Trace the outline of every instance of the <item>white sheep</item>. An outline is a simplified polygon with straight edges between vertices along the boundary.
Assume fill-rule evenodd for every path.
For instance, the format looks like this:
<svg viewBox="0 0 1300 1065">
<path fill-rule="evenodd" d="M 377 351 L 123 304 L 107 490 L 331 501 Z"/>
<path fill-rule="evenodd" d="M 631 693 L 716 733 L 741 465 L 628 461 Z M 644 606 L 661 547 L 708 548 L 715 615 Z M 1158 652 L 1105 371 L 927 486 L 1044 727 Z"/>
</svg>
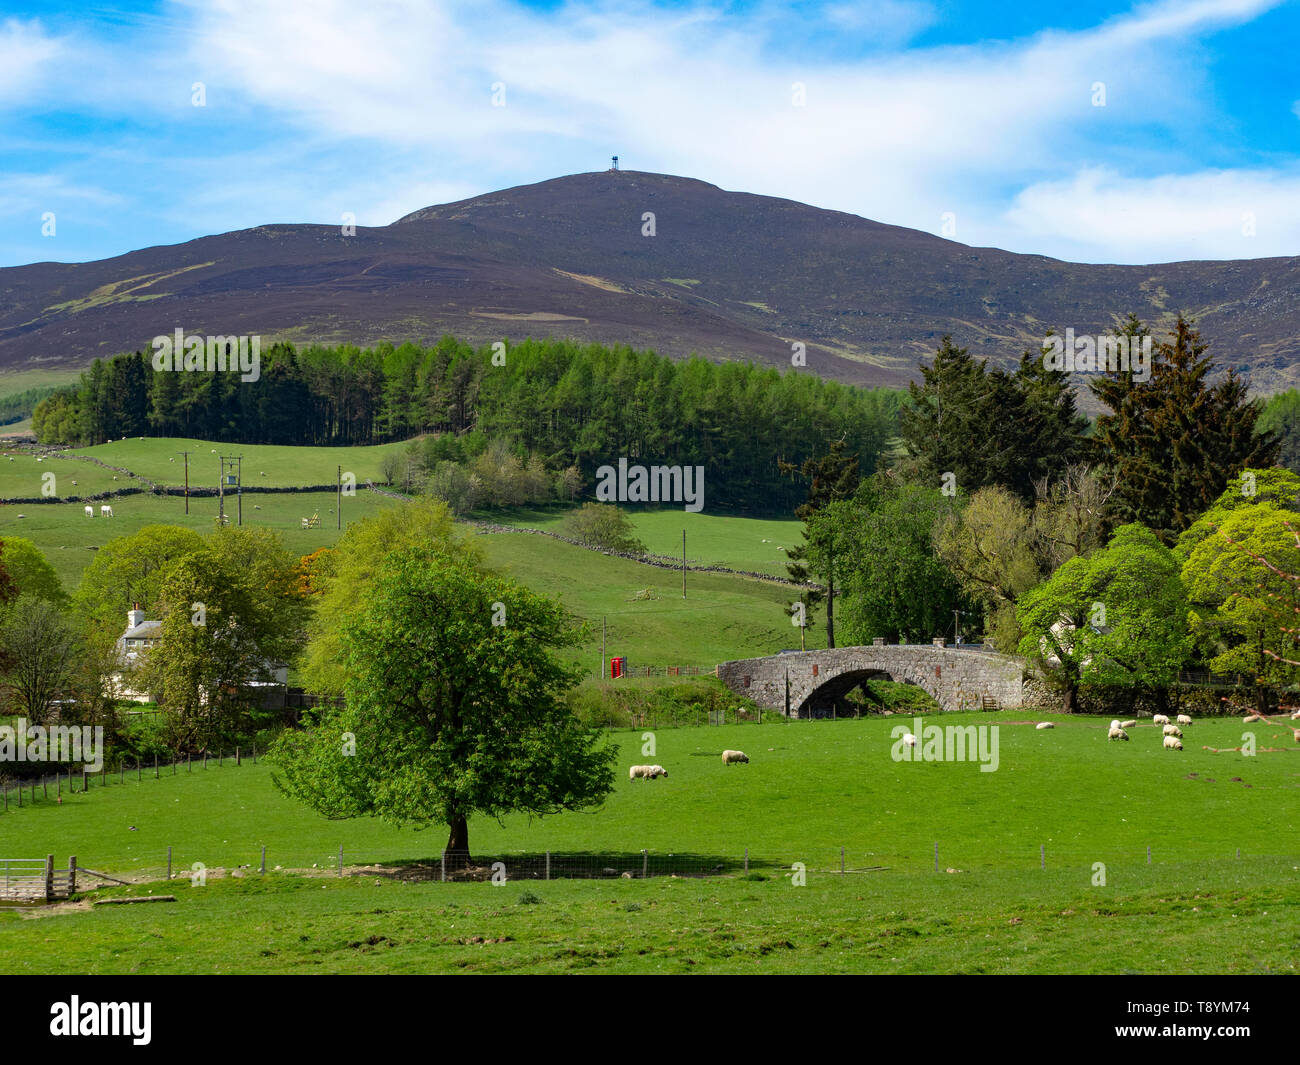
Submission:
<svg viewBox="0 0 1300 1065">
<path fill-rule="evenodd" d="M 630 767 L 629 772 L 629 780 L 644 779 L 648 780 L 660 776 L 668 776 L 667 772 L 662 766 L 656 765 L 639 765 Z"/>
<path fill-rule="evenodd" d="M 915 747 L 916 745 L 917 739 L 915 735 L 908 732 L 901 738 L 904 744 L 909 747 Z"/>
<path fill-rule="evenodd" d="M 1293 712 L 1290 716 L 1290 720 L 1300 720 L 1300 710 Z"/>
<path fill-rule="evenodd" d="M 749 758 L 744 752 L 735 750 L 724 750 L 721 757 L 724 765 L 743 763 L 748 764 Z"/>
<path fill-rule="evenodd" d="M 1113 719 L 1108 727 L 1111 729 L 1117 729 L 1121 727 L 1120 719 Z"/>
<path fill-rule="evenodd" d="M 1037 730 L 1042 730 L 1055 728 L 1054 723 L 1050 722 L 1040 722 L 1035 726 Z"/>
<path fill-rule="evenodd" d="M 1181 740 L 1176 736 L 1170 735 L 1166 735 L 1163 740 L 1163 748 L 1168 749 L 1182 751 L 1183 747 Z"/>
<path fill-rule="evenodd" d="M 1189 715 L 1181 714 L 1176 716 L 1176 723 L 1179 725 L 1191 725 L 1193 722 Z"/>
<path fill-rule="evenodd" d="M 1136 727 L 1138 721 L 1134 720 L 1127 720 L 1120 723 L 1119 728 L 1126 729 Z"/>
<path fill-rule="evenodd" d="M 94 514 L 93 506 L 86 505 L 84 509 L 87 517 L 93 518 Z"/>
<path fill-rule="evenodd" d="M 101 505 L 100 512 L 102 517 L 113 517 L 114 515 L 112 505 Z"/>
<path fill-rule="evenodd" d="M 1155 714 L 1152 719 L 1152 723 L 1156 725 L 1168 725 L 1170 722 L 1168 716 L 1161 714 Z"/>
<path fill-rule="evenodd" d="M 1163 727 L 1163 735 L 1168 736 L 1181 737 L 1182 733 L 1178 726 L 1172 724 L 1168 724 Z"/>
<path fill-rule="evenodd" d="M 1117 726 L 1110 728 L 1108 732 L 1108 740 L 1129 740 L 1129 735 L 1121 728 Z"/>
</svg>

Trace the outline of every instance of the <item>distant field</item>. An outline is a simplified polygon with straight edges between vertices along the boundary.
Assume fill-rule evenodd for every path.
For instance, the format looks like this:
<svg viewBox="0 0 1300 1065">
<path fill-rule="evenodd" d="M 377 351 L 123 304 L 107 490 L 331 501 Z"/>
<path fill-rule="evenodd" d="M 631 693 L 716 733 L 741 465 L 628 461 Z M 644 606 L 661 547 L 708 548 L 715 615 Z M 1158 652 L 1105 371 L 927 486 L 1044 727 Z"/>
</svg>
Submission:
<svg viewBox="0 0 1300 1065">
<path fill-rule="evenodd" d="M 10 450 L 0 444 L 0 499 L 55 497 L 68 498 L 87 496 L 129 487 L 144 487 L 136 478 L 105 469 L 92 463 L 56 456 L 39 458 L 31 452 Z M 51 486 L 48 493 L 42 490 L 47 483 Z M 48 474 L 54 474 L 53 482 L 46 479 Z"/>
<path fill-rule="evenodd" d="M 128 439 L 88 448 L 78 449 L 73 453 L 94 457 L 109 465 L 126 468 L 149 480 L 168 485 L 184 484 L 184 460 L 179 452 L 189 450 L 189 484 L 216 487 L 221 472 L 219 456 L 243 456 L 243 477 L 245 485 L 264 487 L 294 487 L 336 483 L 339 465 L 345 474 L 352 473 L 361 487 L 367 479 L 379 482 L 382 457 L 390 451 L 403 452 L 406 442 L 363 447 L 302 447 L 224 444 L 201 440 L 147 437 L 142 439 Z"/>
<path fill-rule="evenodd" d="M 637 535 L 651 553 L 680 558 L 682 550 L 682 530 L 687 532 L 686 552 L 689 565 L 716 565 L 785 577 L 786 552 L 781 548 L 795 546 L 802 542 L 802 523 L 796 520 L 770 520 L 669 509 L 649 509 L 626 504 L 624 510 L 634 525 Z M 536 528 L 563 534 L 563 526 L 570 512 L 569 507 L 476 513 L 472 517 L 509 526 Z"/>
<path fill-rule="evenodd" d="M 67 591 L 75 590 L 94 551 L 111 539 L 136 532 L 146 525 L 160 523 L 178 525 L 204 532 L 212 530 L 218 513 L 217 497 L 190 498 L 190 515 L 185 515 L 185 498 L 143 493 L 112 500 L 114 518 L 101 518 L 98 503 L 94 504 L 94 518 L 86 518 L 82 503 L 0 505 L 0 535 L 24 536 L 37 544 L 57 571 Z M 335 492 L 313 493 L 248 493 L 243 496 L 243 523 L 280 530 L 287 548 L 300 556 L 334 543 L 341 534 L 336 530 Z M 354 496 L 343 499 L 344 524 L 375 513 L 378 509 L 398 503 L 361 487 Z M 301 529 L 301 518 L 320 513 L 321 527 L 308 530 Z M 237 500 L 227 496 L 227 512 L 233 525 L 237 517 Z"/>
<path fill-rule="evenodd" d="M 791 587 L 723 574 L 687 572 L 687 598 L 683 601 L 681 572 L 614 558 L 545 537 L 497 532 L 478 537 L 490 563 L 542 593 L 559 598 L 572 611 L 591 623 L 591 633 L 580 653 L 580 660 L 594 670 L 600 666 L 601 618 L 607 619 L 607 654 L 627 656 L 631 665 L 714 665 L 720 661 L 799 647 L 799 632 L 782 612 L 793 597 Z M 808 631 L 808 648 L 824 646 L 824 631 L 819 627 Z M 655 598 L 634 598 L 648 590 Z"/>
</svg>

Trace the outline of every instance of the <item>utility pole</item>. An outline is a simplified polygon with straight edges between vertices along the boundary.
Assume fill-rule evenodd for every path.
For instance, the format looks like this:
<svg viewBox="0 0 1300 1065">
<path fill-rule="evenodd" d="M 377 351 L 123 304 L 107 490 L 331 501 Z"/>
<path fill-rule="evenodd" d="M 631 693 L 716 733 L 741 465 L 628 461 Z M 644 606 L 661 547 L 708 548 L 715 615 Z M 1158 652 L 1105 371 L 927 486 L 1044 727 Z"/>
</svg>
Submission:
<svg viewBox="0 0 1300 1065">
<path fill-rule="evenodd" d="M 682 598 L 686 599 L 687 595 L 686 590 L 686 530 L 683 528 L 682 543 Z"/>
<path fill-rule="evenodd" d="M 238 510 L 238 525 L 242 528 L 242 454 L 238 458 L 238 481 L 237 488 Z"/>
<path fill-rule="evenodd" d="M 602 682 L 605 678 L 606 666 L 606 617 L 602 615 L 602 642 L 601 665 L 601 670 L 600 675 Z"/>
<path fill-rule="evenodd" d="M 341 488 L 341 464 L 337 468 L 338 472 L 337 477 L 337 502 L 336 506 L 337 528 L 341 530 L 341 501 L 342 497 Z"/>
<path fill-rule="evenodd" d="M 184 495 L 185 503 L 185 513 L 189 515 L 188 477 L 188 459 L 189 451 L 179 452 L 184 456 L 185 472 L 185 491 Z"/>
</svg>

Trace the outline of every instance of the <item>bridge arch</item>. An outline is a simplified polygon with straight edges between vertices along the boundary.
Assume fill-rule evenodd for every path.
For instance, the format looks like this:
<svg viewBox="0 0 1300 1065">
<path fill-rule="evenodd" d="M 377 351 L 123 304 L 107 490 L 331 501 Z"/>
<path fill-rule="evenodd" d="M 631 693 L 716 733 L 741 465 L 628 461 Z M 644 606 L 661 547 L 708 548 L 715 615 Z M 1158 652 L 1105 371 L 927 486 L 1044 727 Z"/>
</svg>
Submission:
<svg viewBox="0 0 1300 1065">
<path fill-rule="evenodd" d="M 986 698 L 1005 709 L 1022 705 L 1025 660 L 992 652 L 934 645 L 875 645 L 800 652 L 725 662 L 716 666 L 716 675 L 734 692 L 747 696 L 763 708 L 796 717 L 806 716 L 875 675 L 917 686 L 932 696 L 943 711 L 978 708 Z"/>
</svg>

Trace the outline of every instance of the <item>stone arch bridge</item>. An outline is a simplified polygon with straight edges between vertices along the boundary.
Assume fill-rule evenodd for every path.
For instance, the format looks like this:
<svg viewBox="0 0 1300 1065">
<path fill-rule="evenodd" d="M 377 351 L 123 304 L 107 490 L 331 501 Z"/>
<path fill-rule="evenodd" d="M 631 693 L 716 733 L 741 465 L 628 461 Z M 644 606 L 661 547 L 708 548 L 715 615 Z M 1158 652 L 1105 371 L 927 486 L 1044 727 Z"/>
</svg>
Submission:
<svg viewBox="0 0 1300 1065">
<path fill-rule="evenodd" d="M 747 696 L 764 709 L 800 718 L 829 714 L 834 706 L 863 681 L 879 678 L 916 685 L 930 694 L 944 711 L 979 708 L 990 701 L 999 708 L 1020 707 L 1023 695 L 1024 659 L 956 646 L 924 645 L 886 645 L 883 641 L 870 645 L 782 654 L 720 663 L 715 674 L 735 693 Z"/>
</svg>

